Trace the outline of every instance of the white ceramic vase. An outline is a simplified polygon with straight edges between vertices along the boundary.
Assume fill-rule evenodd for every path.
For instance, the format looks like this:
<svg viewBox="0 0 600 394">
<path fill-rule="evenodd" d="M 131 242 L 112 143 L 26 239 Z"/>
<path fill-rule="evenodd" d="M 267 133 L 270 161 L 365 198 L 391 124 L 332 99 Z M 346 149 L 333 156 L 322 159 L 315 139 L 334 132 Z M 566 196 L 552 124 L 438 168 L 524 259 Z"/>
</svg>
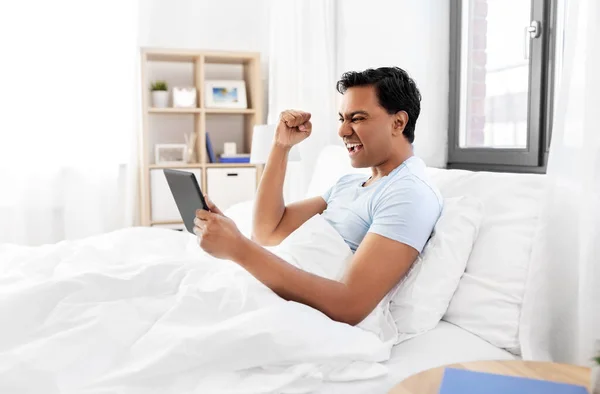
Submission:
<svg viewBox="0 0 600 394">
<path fill-rule="evenodd" d="M 153 107 L 158 108 L 164 108 L 168 107 L 169 99 L 169 95 L 168 91 L 152 91 L 152 103 Z"/>
<path fill-rule="evenodd" d="M 596 364 L 591 368 L 591 393 L 594 394 L 600 394 L 600 365 Z"/>
</svg>

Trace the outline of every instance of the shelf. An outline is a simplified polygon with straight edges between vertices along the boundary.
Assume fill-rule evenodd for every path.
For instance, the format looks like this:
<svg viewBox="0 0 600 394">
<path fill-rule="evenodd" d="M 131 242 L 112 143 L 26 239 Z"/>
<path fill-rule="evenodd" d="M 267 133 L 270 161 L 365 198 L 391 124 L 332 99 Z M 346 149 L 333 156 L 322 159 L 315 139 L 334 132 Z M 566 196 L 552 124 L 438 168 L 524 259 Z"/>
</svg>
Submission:
<svg viewBox="0 0 600 394">
<path fill-rule="evenodd" d="M 148 108 L 148 112 L 151 113 L 162 113 L 171 114 L 192 113 L 201 113 L 203 109 L 197 108 L 175 108 L 171 107 L 167 108 L 158 108 L 150 107 L 152 108 Z"/>
<path fill-rule="evenodd" d="M 208 168 L 221 168 L 244 167 L 246 168 L 251 167 L 255 167 L 256 165 L 257 164 L 249 163 L 209 163 L 205 165 Z"/>
<path fill-rule="evenodd" d="M 246 64 L 252 61 L 252 60 L 259 59 L 259 53 L 247 52 L 222 52 L 216 51 L 214 52 L 205 52 L 204 55 L 205 59 L 205 63 L 224 64 Z"/>
<path fill-rule="evenodd" d="M 145 54 L 148 61 L 176 62 L 194 62 L 200 58 L 200 54 L 196 52 L 190 51 L 182 51 L 162 49 L 144 49 L 143 52 Z"/>
<path fill-rule="evenodd" d="M 208 108 L 203 110 L 207 114 L 254 114 L 256 111 L 253 109 L 239 109 L 219 108 Z"/>
<path fill-rule="evenodd" d="M 219 168 L 242 167 L 256 167 L 258 164 L 248 163 L 208 163 L 204 164 L 198 163 L 183 163 L 181 164 L 165 164 L 161 165 L 153 164 L 148 165 L 149 169 L 157 169 L 180 168 L 204 168 L 202 167 L 211 168 Z"/>
<path fill-rule="evenodd" d="M 150 164 L 149 167 L 151 169 L 156 169 L 175 168 L 201 168 L 204 166 L 200 163 L 176 163 L 174 164 Z"/>
<path fill-rule="evenodd" d="M 182 221 L 151 221 L 151 225 L 182 225 L 185 223 Z"/>
</svg>

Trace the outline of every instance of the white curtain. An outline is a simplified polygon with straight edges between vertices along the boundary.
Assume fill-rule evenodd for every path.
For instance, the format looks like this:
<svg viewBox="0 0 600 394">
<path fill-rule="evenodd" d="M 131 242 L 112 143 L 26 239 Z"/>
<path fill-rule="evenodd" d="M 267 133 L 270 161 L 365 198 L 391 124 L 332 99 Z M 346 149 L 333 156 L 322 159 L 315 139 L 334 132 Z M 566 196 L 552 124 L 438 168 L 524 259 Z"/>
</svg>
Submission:
<svg viewBox="0 0 600 394">
<path fill-rule="evenodd" d="M 597 341 L 600 337 L 600 127 L 597 119 L 600 109 L 600 11 L 600 3 L 596 0 L 575 0 L 566 2 L 566 15 L 563 65 L 555 109 L 555 118 L 547 174 L 550 184 L 547 204 L 542 210 L 542 220 L 537 247 L 534 251 L 531 283 L 538 284 L 527 313 L 533 316 L 528 335 L 533 341 L 531 357 L 589 365 Z"/>
<path fill-rule="evenodd" d="M 276 123 L 280 112 L 290 108 L 308 111 L 312 113 L 313 135 L 298 146 L 301 158 L 301 163 L 289 162 L 285 188 L 286 200 L 296 200 L 304 197 L 319 153 L 322 147 L 337 140 L 337 126 L 335 58 L 335 0 L 273 0 L 270 4 L 269 90 L 268 123 Z"/>
<path fill-rule="evenodd" d="M 93 235 L 133 224 L 136 183 L 135 152 L 139 107 L 137 34 L 138 30 L 138 1 L 101 0 L 85 1 L 73 0 L 21 0 L 0 3 L 0 41 L 2 45 L 0 105 L 0 242 L 34 245 Z"/>
</svg>

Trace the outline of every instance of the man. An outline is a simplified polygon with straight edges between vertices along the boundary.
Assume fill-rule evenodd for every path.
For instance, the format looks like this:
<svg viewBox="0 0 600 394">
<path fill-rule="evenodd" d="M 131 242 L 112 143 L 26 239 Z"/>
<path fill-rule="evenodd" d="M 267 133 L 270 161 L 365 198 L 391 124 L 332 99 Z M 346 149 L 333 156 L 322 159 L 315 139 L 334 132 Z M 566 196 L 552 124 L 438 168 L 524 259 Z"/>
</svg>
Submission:
<svg viewBox="0 0 600 394">
<path fill-rule="evenodd" d="M 344 140 L 353 167 L 370 167 L 373 175 L 345 175 L 324 194 L 285 206 L 283 198 L 283 187 L 288 155 L 292 146 L 309 137 L 312 130 L 309 113 L 291 110 L 282 112 L 276 130 L 273 146 L 258 188 L 255 209 L 252 240 L 243 237 L 233 222 L 209 202 L 210 212 L 198 210 L 195 224 L 200 246 L 211 255 L 236 262 L 284 299 L 303 303 L 321 311 L 334 320 L 354 325 L 360 323 L 404 276 L 425 245 L 441 212 L 442 200 L 439 193 L 426 179 L 424 162 L 413 155 L 412 144 L 414 140 L 415 124 L 420 112 L 420 94 L 413 80 L 401 68 L 381 68 L 345 73 L 336 88 L 343 96 L 341 107 L 339 136 Z M 315 214 L 321 214 L 339 233 L 355 254 L 341 282 L 329 280 L 298 269 L 266 250 L 260 245 L 276 245 Z"/>
</svg>

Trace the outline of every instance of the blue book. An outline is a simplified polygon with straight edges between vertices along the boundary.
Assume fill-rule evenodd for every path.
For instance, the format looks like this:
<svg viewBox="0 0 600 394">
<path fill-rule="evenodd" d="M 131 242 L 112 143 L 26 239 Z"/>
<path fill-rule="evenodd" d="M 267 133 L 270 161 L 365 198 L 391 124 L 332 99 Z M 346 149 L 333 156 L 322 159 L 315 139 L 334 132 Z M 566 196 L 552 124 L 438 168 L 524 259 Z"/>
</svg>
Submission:
<svg viewBox="0 0 600 394">
<path fill-rule="evenodd" d="M 504 394 L 508 393 L 513 394 L 588 394 L 586 387 L 569 384 L 560 383 L 528 378 L 508 376 L 450 368 L 446 368 L 444 374 L 440 387 L 439 394 Z"/>
<path fill-rule="evenodd" d="M 206 132 L 206 148 L 209 160 L 210 163 L 214 163 L 217 161 L 216 160 L 213 148 L 212 143 L 210 139 L 209 134 L 210 133 Z"/>
</svg>

